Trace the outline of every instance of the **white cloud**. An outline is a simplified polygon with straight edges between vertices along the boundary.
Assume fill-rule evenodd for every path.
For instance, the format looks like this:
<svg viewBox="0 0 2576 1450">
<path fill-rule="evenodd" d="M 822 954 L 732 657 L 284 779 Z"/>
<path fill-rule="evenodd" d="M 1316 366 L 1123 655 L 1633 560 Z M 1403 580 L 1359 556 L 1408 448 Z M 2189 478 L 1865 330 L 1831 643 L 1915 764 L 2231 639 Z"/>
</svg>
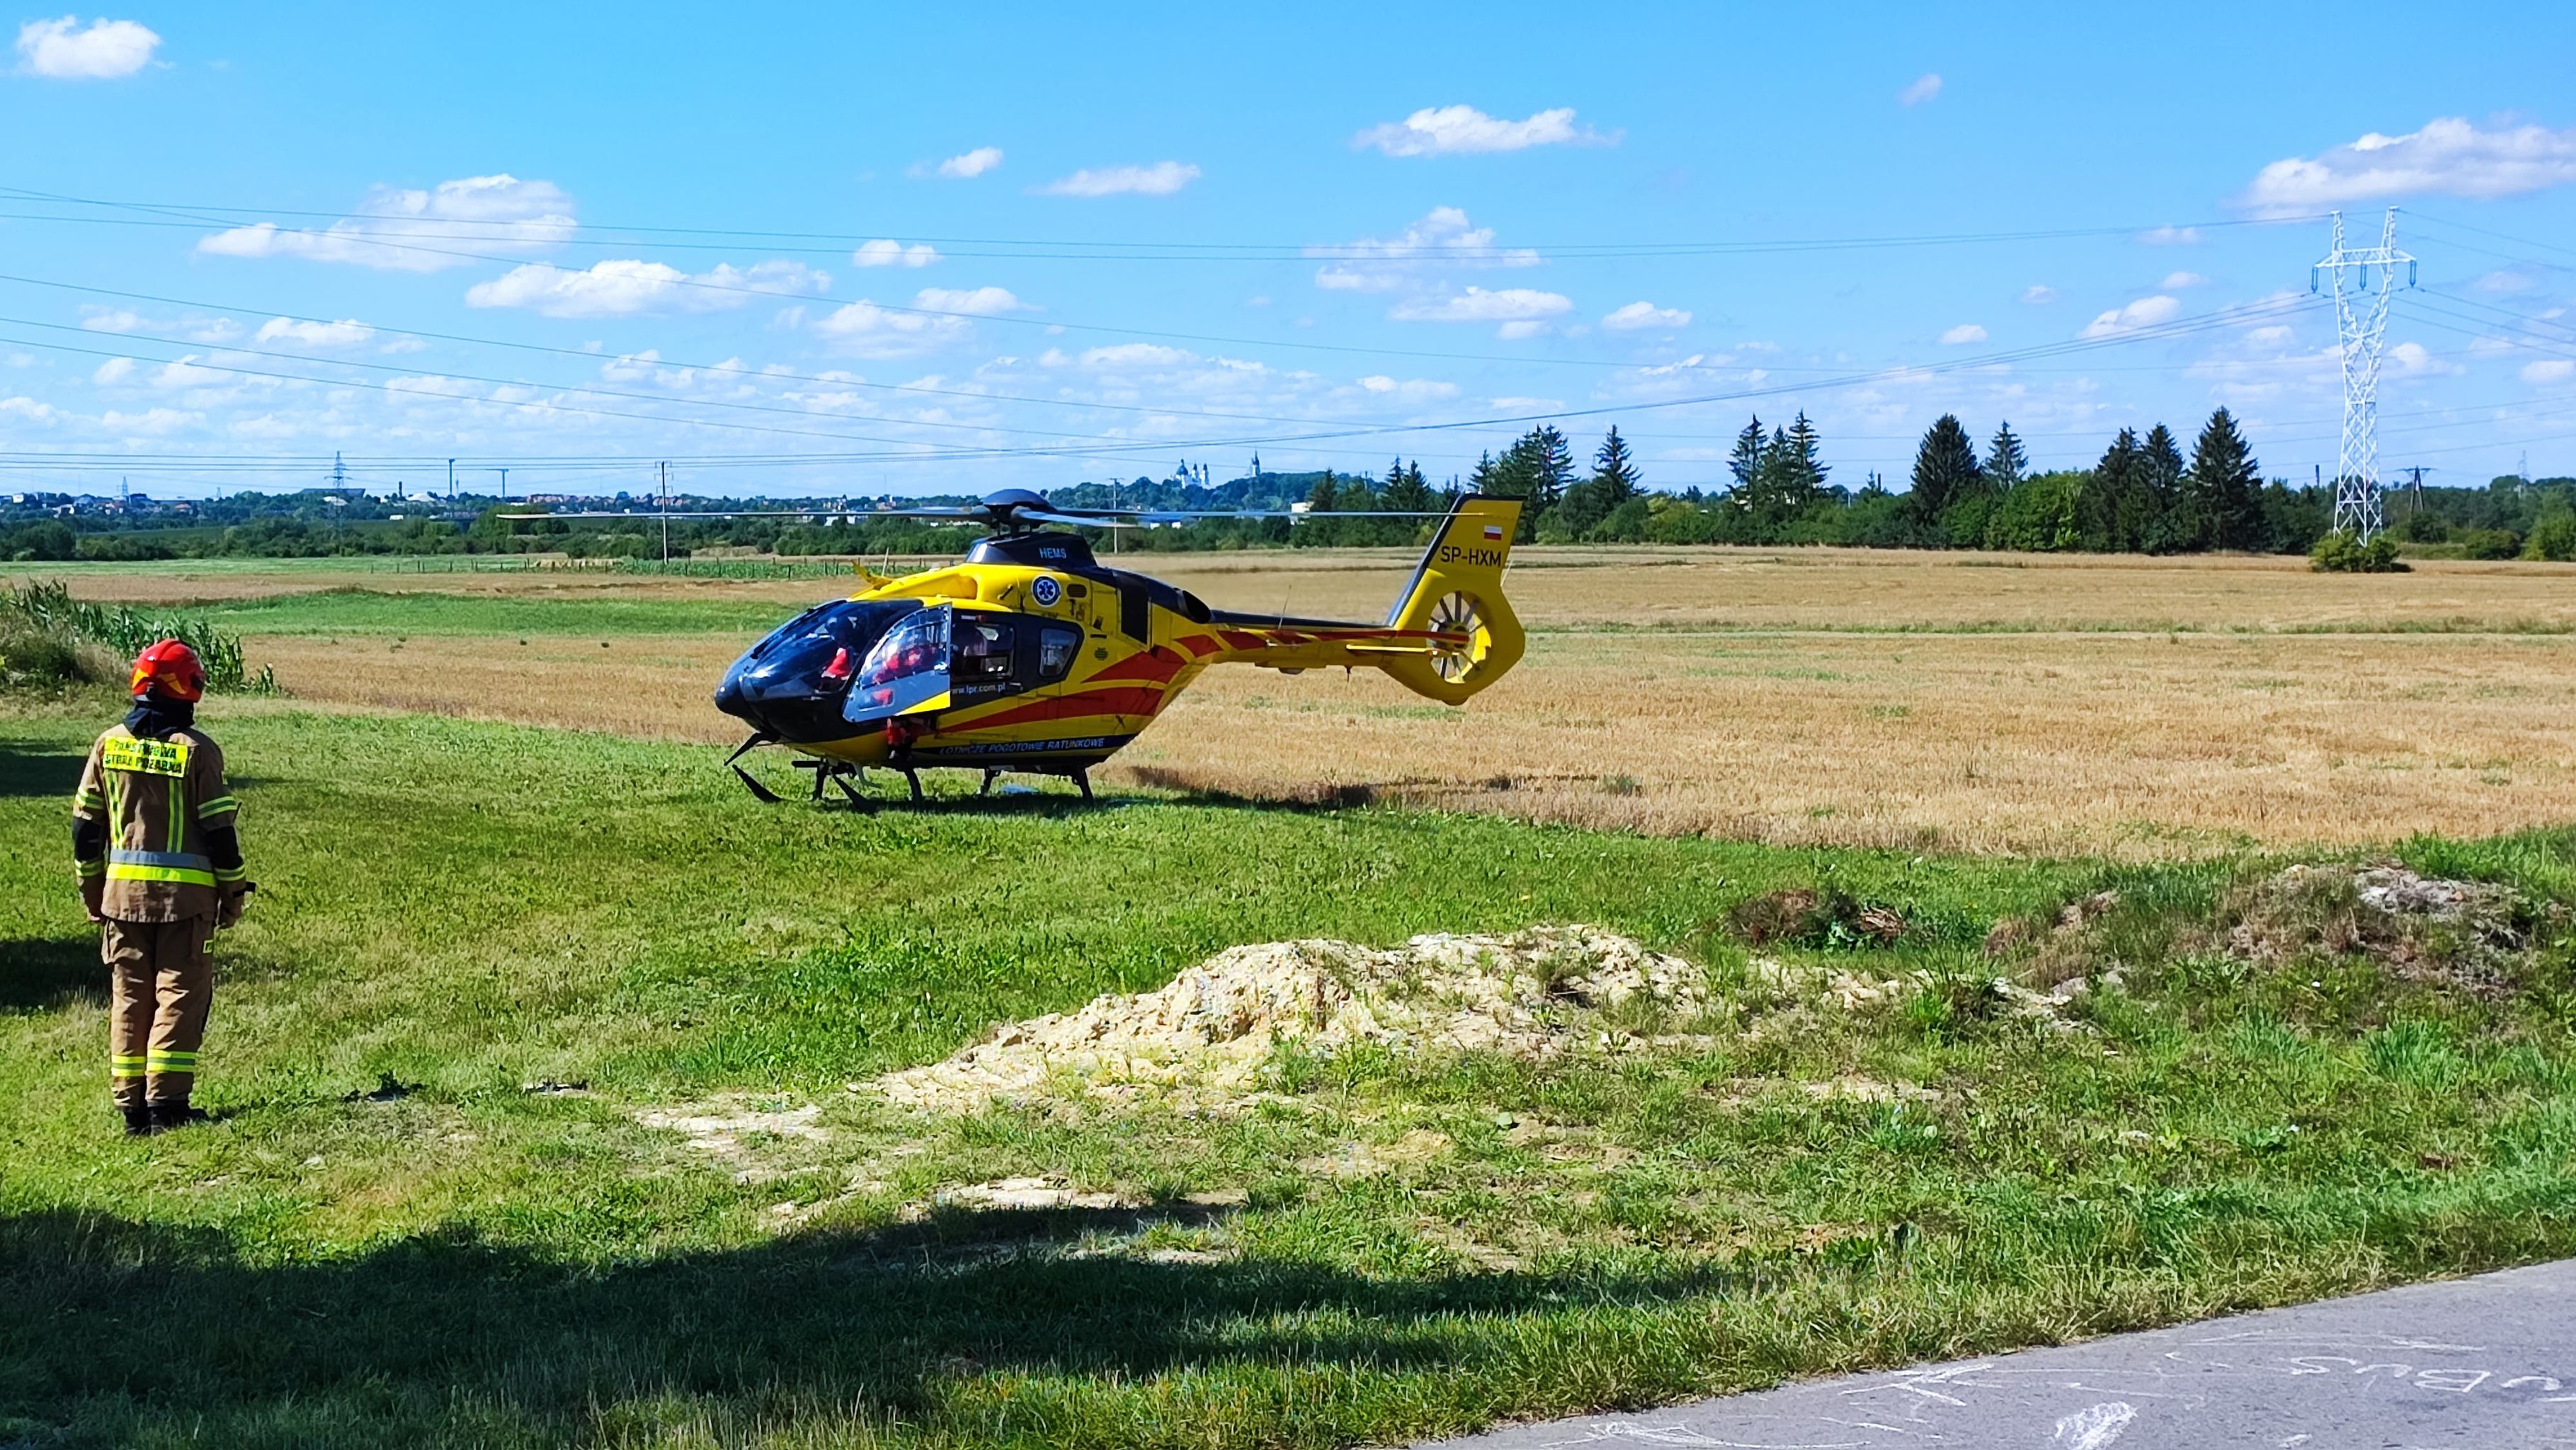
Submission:
<svg viewBox="0 0 2576 1450">
<path fill-rule="evenodd" d="M 1355 149 L 1376 149 L 1393 158 L 1507 152 L 1545 145 L 1613 145 L 1617 137 L 1574 125 L 1575 112 L 1571 107 L 1542 110 L 1521 121 L 1499 120 L 1465 104 L 1419 109 L 1400 122 L 1384 123 L 1359 132 L 1352 141 Z"/>
<path fill-rule="evenodd" d="M 111 409 L 101 415 L 100 422 L 104 427 L 131 435 L 164 436 L 204 420 L 203 413 L 156 407 L 139 414 L 129 414 Z"/>
<path fill-rule="evenodd" d="M 365 342 L 374 335 L 374 328 L 355 320 L 344 320 L 333 322 L 307 321 L 278 317 L 262 324 L 254 338 L 261 342 L 288 340 L 316 347 L 346 347 Z"/>
<path fill-rule="evenodd" d="M 2576 360 L 2560 359 L 2549 359 L 2526 364 L 2519 373 L 2523 381 L 2534 384 L 2553 384 L 2563 382 L 2576 377 Z"/>
<path fill-rule="evenodd" d="M 1316 285 L 1325 290 L 1385 291 L 1398 289 L 1413 274 L 1439 266 L 1514 267 L 1536 266 L 1541 260 L 1536 251 L 1495 247 L 1493 228 L 1476 228 L 1462 209 L 1444 206 L 1434 208 L 1391 239 L 1364 238 L 1353 243 L 1307 247 L 1305 255 L 1338 259 L 1317 270 Z"/>
<path fill-rule="evenodd" d="M 80 29 L 76 15 L 57 19 L 31 21 L 22 25 L 16 44 L 22 73 L 56 79 L 112 79 L 131 75 L 150 64 L 161 37 L 136 21 L 99 19 Z"/>
<path fill-rule="evenodd" d="M 1460 389 L 1454 384 L 1442 381 L 1418 379 L 1400 380 L 1384 375 L 1374 375 L 1356 379 L 1357 385 L 1370 394 L 1406 403 L 1446 400 L 1456 396 Z"/>
<path fill-rule="evenodd" d="M 1938 73 L 1927 73 L 1904 88 L 1896 97 L 1900 105 L 1909 108 L 1932 100 L 1940 96 L 1944 82 Z"/>
<path fill-rule="evenodd" d="M 2020 296 L 2019 301 L 2027 305 L 2043 305 L 2055 301 L 2058 295 L 2055 289 L 2045 284 L 2034 284 L 2024 289 Z"/>
<path fill-rule="evenodd" d="M 233 374 L 220 370 L 196 366 L 197 354 L 190 354 L 166 364 L 155 373 L 151 381 L 154 387 L 167 389 L 209 387 L 225 382 Z"/>
<path fill-rule="evenodd" d="M 909 268 L 918 268 L 930 265 L 940 259 L 936 249 L 928 244 L 914 244 L 908 247 L 892 239 L 875 239 L 862 244 L 853 254 L 853 264 L 863 268 L 898 266 Z"/>
<path fill-rule="evenodd" d="M 1000 148 L 987 146 L 977 148 L 939 162 L 934 170 L 938 176 L 954 179 L 969 179 L 980 176 L 1001 166 L 1005 155 Z"/>
<path fill-rule="evenodd" d="M 1989 333 L 1983 326 L 1971 322 L 1951 327 L 1939 336 L 1939 343 L 1946 346 L 1962 345 L 1986 341 Z"/>
<path fill-rule="evenodd" d="M 2434 356 L 2421 343 L 2408 341 L 2390 345 L 2385 352 L 2385 369 L 2393 376 L 2457 375 L 2466 371 L 2459 364 Z"/>
<path fill-rule="evenodd" d="M 2290 157 L 2264 166 L 2236 203 L 2245 210 L 2261 216 L 2291 215 L 2354 202 L 2426 194 L 2485 199 L 2525 194 L 2576 181 L 2576 128 L 2553 130 L 2536 125 L 2483 130 L 2463 118 L 2436 118 L 2414 133 L 2392 137 L 2373 132 L 2312 158 Z"/>
<path fill-rule="evenodd" d="M 291 257 L 401 271 L 430 272 L 471 264 L 482 254 L 537 252 L 569 240 L 577 228 L 572 200 L 550 181 L 522 181 L 505 173 L 447 181 L 429 190 L 377 188 L 360 204 L 357 213 L 320 229 L 280 228 L 271 222 L 239 227 L 202 238 L 195 249 L 201 253 L 248 258 Z"/>
<path fill-rule="evenodd" d="M 1615 309 L 1600 320 L 1600 326 L 1608 330 L 1675 329 L 1685 326 L 1690 322 L 1692 314 L 1688 310 L 1656 307 L 1651 302 L 1640 300 Z"/>
<path fill-rule="evenodd" d="M 967 337 L 971 332 L 971 317 L 996 315 L 1025 308 L 1007 289 L 989 286 L 970 290 L 929 288 L 918 291 L 908 308 L 899 309 L 863 298 L 840 308 L 813 323 L 814 332 L 843 351 L 860 356 L 894 358 L 918 354 Z"/>
<path fill-rule="evenodd" d="M 2182 290 L 2207 284 L 2209 279 L 2204 275 L 2188 271 L 2178 270 L 2168 274 L 2159 285 L 2164 290 Z"/>
<path fill-rule="evenodd" d="M 1444 297 L 1416 299 L 1399 304 L 1388 315 L 1394 320 L 1480 323 L 1522 321 L 1561 315 L 1571 309 L 1571 300 L 1561 294 L 1526 288 L 1488 290 L 1471 286 L 1460 293 Z"/>
<path fill-rule="evenodd" d="M 0 416 L 14 417 L 32 423 L 50 424 L 60 420 L 65 416 L 52 405 L 24 396 L 14 396 L 0 400 Z"/>
<path fill-rule="evenodd" d="M 1173 366 L 1197 360 L 1196 355 L 1186 350 L 1150 343 L 1138 342 L 1097 347 L 1081 353 L 1080 361 L 1084 366 L 1099 367 Z"/>
<path fill-rule="evenodd" d="M 2478 279 L 2474 285 L 2478 290 L 2489 293 L 2512 294 L 2531 290 L 2538 285 L 2536 279 L 2526 272 L 2510 269 L 2503 269 L 2488 273 Z"/>
<path fill-rule="evenodd" d="M 100 385 L 112 385 L 123 382 L 132 372 L 135 365 L 132 358 L 118 357 L 102 363 L 92 374 L 93 383 Z"/>
<path fill-rule="evenodd" d="M 1010 290 L 990 285 L 972 289 L 926 288 L 917 293 L 913 305 L 924 310 L 982 316 L 992 316 L 1025 309 L 1024 305 Z"/>
<path fill-rule="evenodd" d="M 2166 224 L 2138 234 L 2137 239 L 2142 244 L 2154 246 L 2195 245 L 2202 240 L 2200 231 L 2195 227 Z"/>
<path fill-rule="evenodd" d="M 1503 322 L 1496 329 L 1496 336 L 1505 340 L 1516 340 L 1544 334 L 1548 329 L 1548 324 L 1540 320 L 1523 319 Z"/>
<path fill-rule="evenodd" d="M 81 326 L 88 330 L 123 334 L 146 326 L 144 319 L 130 310 L 114 310 L 93 306 L 84 306 Z"/>
<path fill-rule="evenodd" d="M 766 261 L 742 270 L 726 264 L 694 277 L 666 264 L 633 260 L 608 260 L 582 270 L 568 270 L 544 263 L 524 264 L 499 277 L 473 285 L 465 296 L 469 307 L 521 307 L 556 318 L 596 318 L 655 312 L 710 312 L 742 306 L 755 296 L 818 293 L 829 287 L 829 276 L 795 261 Z"/>
<path fill-rule="evenodd" d="M 388 379 L 383 385 L 385 391 L 396 394 L 420 394 L 444 397 L 464 397 L 473 395 L 474 389 L 467 383 L 437 375 L 412 375 Z"/>
<path fill-rule="evenodd" d="M 1196 165 L 1167 160 L 1147 165 L 1126 165 L 1077 171 L 1037 189 L 1038 194 L 1092 198 L 1119 195 L 1167 196 L 1179 191 L 1202 173 Z"/>
<path fill-rule="evenodd" d="M 2111 336 L 2164 322 L 2178 314 L 2179 302 L 2169 295 L 2155 295 L 2131 302 L 2122 307 L 2102 312 L 2078 334 L 2087 339 Z"/>
</svg>

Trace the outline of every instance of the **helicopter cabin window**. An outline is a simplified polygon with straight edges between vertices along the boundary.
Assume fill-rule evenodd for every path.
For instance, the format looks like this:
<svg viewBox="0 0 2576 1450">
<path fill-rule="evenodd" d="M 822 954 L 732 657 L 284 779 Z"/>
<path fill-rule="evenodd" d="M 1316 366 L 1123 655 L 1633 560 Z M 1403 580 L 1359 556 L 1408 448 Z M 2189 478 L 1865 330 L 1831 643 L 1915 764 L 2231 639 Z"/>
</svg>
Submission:
<svg viewBox="0 0 2576 1450">
<path fill-rule="evenodd" d="M 956 616 L 951 653 L 951 686 L 959 697 L 999 693 L 1013 688 L 1014 628 L 1010 622 L 961 613 Z"/>
<path fill-rule="evenodd" d="M 1038 648 L 1039 679 L 1041 683 L 1053 683 L 1065 677 L 1079 653 L 1082 637 L 1080 630 L 1056 626 L 1048 626 L 1040 628 Z"/>
</svg>

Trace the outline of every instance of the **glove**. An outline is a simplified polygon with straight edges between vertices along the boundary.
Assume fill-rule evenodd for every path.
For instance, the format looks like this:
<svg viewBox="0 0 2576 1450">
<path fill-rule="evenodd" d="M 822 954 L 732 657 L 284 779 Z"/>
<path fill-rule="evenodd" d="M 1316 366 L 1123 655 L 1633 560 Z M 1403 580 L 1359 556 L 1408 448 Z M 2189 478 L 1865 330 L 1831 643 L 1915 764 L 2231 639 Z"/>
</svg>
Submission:
<svg viewBox="0 0 2576 1450">
<path fill-rule="evenodd" d="M 83 903 L 89 920 L 95 924 L 103 924 L 106 920 L 103 911 L 104 879 L 100 878 L 87 878 L 80 883 Z"/>
<path fill-rule="evenodd" d="M 216 922 L 218 929 L 227 929 L 237 924 L 243 915 L 249 895 L 255 888 L 255 884 L 246 881 L 227 888 L 219 895 Z"/>
</svg>

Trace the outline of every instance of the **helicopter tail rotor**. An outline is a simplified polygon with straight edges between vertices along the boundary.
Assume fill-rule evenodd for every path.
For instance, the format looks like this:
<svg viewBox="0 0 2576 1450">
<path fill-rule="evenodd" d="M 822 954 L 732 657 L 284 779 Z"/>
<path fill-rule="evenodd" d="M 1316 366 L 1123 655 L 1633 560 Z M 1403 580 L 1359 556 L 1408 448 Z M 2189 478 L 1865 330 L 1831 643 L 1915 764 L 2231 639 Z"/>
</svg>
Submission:
<svg viewBox="0 0 2576 1450">
<path fill-rule="evenodd" d="M 1525 635 L 1503 592 L 1502 581 L 1522 508 L 1520 501 L 1471 495 L 1458 500 L 1418 564 L 1409 587 L 1388 614 L 1389 627 L 1430 632 L 1436 637 L 1428 656 L 1388 661 L 1380 667 L 1417 693 L 1450 704 L 1461 703 L 1509 671 L 1525 649 Z"/>
</svg>

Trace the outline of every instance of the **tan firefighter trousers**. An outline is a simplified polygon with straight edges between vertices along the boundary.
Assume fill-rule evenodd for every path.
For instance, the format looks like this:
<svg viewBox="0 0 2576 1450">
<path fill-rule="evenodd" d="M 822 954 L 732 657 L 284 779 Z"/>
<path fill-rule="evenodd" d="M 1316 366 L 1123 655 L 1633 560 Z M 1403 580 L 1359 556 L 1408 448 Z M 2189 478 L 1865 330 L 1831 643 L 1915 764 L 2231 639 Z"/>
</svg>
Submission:
<svg viewBox="0 0 2576 1450">
<path fill-rule="evenodd" d="M 210 942 L 215 924 L 213 918 L 200 916 L 172 922 L 105 922 L 101 955 L 111 974 L 111 1078 L 115 1101 L 120 1108 L 185 1104 L 190 1097 L 214 988 Z"/>
</svg>

